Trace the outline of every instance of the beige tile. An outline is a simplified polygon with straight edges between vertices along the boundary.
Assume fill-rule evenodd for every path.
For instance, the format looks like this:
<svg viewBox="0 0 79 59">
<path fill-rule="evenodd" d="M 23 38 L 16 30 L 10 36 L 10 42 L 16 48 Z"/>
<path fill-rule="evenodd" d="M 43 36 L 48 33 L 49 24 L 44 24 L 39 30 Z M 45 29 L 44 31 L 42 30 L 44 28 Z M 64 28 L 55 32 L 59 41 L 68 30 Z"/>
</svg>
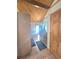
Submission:
<svg viewBox="0 0 79 59">
<path fill-rule="evenodd" d="M 32 47 L 32 53 L 26 56 L 22 57 L 19 58 L 21 59 L 55 59 L 55 57 L 49 52 L 47 48 L 40 51 L 37 46 L 33 46 L 35 47 Z"/>
</svg>

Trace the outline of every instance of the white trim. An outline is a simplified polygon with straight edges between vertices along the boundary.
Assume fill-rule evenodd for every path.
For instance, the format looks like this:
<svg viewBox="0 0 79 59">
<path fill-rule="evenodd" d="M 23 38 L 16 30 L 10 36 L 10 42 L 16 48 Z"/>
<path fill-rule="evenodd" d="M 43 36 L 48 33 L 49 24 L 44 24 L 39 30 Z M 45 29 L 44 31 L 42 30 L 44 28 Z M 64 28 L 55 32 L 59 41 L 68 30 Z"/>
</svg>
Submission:
<svg viewBox="0 0 79 59">
<path fill-rule="evenodd" d="M 50 49 L 50 16 L 48 16 L 48 25 L 47 29 L 48 27 L 47 32 L 47 48 Z"/>
<path fill-rule="evenodd" d="M 61 8 L 61 1 L 57 2 L 59 3 L 55 3 L 57 4 L 55 5 L 49 9 L 45 17 L 46 17 L 53 13 L 59 9 Z"/>
</svg>

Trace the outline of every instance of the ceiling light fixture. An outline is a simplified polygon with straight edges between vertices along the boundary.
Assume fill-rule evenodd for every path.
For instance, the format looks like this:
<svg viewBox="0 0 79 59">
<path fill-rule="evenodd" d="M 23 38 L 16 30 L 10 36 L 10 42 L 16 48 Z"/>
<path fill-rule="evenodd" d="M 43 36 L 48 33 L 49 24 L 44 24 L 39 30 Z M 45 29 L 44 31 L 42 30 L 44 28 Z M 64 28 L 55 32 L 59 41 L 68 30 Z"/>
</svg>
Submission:
<svg viewBox="0 0 79 59">
<path fill-rule="evenodd" d="M 38 8 L 40 7 L 36 5 L 35 5 L 34 6 Z"/>
</svg>

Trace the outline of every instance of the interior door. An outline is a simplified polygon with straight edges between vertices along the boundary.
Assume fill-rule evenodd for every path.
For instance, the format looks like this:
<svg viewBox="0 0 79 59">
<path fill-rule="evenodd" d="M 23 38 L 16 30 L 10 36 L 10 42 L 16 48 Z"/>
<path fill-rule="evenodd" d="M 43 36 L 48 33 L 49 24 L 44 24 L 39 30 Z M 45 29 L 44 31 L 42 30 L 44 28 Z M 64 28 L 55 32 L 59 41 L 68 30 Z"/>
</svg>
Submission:
<svg viewBox="0 0 79 59">
<path fill-rule="evenodd" d="M 51 14 L 50 19 L 50 41 L 51 39 L 50 44 L 51 42 L 50 46 L 50 49 L 53 54 L 58 58 L 56 59 L 60 59 L 61 57 L 61 24 L 60 26 L 61 22 L 61 10 L 56 11 L 55 13 Z"/>
</svg>

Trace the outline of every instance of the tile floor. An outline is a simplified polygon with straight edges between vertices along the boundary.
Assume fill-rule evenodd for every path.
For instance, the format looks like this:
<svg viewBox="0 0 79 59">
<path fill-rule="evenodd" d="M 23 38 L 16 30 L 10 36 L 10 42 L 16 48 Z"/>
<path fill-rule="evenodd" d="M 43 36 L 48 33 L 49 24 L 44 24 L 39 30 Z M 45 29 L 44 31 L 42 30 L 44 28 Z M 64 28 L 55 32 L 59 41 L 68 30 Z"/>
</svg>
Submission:
<svg viewBox="0 0 79 59">
<path fill-rule="evenodd" d="M 20 59 L 56 59 L 48 50 L 47 48 L 40 51 L 38 47 L 37 46 L 33 46 L 35 47 L 32 47 L 32 51 L 31 54 L 30 54 L 26 56 L 18 58 Z"/>
</svg>

